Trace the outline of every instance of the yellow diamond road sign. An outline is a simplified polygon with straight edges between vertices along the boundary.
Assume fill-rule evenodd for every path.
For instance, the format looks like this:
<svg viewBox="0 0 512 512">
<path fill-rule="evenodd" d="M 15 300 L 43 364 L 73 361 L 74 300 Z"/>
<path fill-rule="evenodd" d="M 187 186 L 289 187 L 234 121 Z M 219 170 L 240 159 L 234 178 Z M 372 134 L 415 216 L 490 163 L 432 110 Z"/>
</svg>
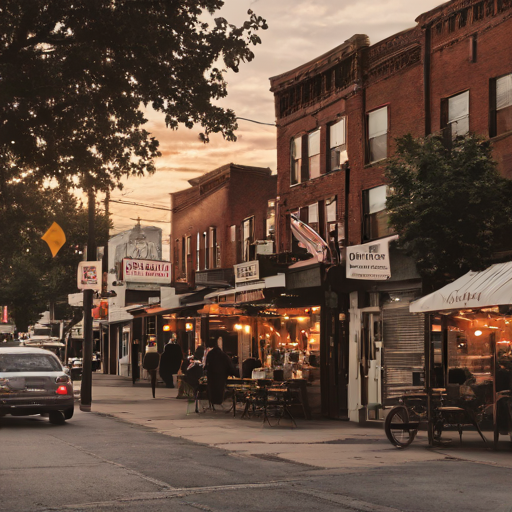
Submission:
<svg viewBox="0 0 512 512">
<path fill-rule="evenodd" d="M 46 233 L 41 237 L 48 245 L 52 253 L 52 255 L 54 258 L 60 249 L 66 242 L 66 238 L 64 232 L 60 226 L 55 222 L 53 223 Z"/>
</svg>

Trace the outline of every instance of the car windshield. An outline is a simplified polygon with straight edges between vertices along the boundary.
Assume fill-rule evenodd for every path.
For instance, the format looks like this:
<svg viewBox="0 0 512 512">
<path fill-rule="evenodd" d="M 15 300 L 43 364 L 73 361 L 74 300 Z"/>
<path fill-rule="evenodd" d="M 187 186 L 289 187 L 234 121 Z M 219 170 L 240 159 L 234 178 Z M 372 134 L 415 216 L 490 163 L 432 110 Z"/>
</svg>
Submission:
<svg viewBox="0 0 512 512">
<path fill-rule="evenodd" d="M 0 372 L 29 372 L 52 371 L 61 371 L 62 368 L 59 362 L 51 354 L 34 354 L 15 353 L 11 354 L 0 354 Z"/>
</svg>

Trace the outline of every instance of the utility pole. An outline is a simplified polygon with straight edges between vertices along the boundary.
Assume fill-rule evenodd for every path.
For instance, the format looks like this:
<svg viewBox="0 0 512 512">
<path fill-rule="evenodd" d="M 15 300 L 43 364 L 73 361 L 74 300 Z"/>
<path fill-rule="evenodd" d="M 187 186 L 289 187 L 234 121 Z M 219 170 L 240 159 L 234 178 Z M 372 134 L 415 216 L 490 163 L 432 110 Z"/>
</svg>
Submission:
<svg viewBox="0 0 512 512">
<path fill-rule="evenodd" d="M 84 289 L 83 294 L 84 322 L 82 356 L 82 373 L 80 410 L 87 412 L 91 412 L 92 394 L 92 366 L 93 344 L 93 326 L 92 311 L 94 290 L 90 289 Z M 87 256 L 87 261 L 96 261 L 95 221 L 95 193 L 92 187 L 88 191 L 88 233 Z"/>
</svg>

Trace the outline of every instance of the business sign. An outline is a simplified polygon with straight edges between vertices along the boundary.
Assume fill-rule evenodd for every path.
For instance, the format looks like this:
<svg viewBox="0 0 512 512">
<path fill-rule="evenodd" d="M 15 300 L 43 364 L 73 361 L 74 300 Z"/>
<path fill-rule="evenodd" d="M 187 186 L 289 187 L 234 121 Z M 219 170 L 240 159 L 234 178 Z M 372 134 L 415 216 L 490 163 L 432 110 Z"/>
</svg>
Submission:
<svg viewBox="0 0 512 512">
<path fill-rule="evenodd" d="M 151 283 L 170 284 L 171 282 L 171 263 L 169 262 L 152 260 L 132 259 L 126 258 L 122 260 L 122 270 L 123 280 L 127 282 Z"/>
<path fill-rule="evenodd" d="M 365 244 L 361 245 L 347 247 L 346 252 L 346 277 L 349 279 L 374 280 L 388 280 L 391 276 L 391 272 L 389 254 L 389 242 L 397 238 L 396 234 L 395 236 L 389 237 Z"/>
<path fill-rule="evenodd" d="M 77 279 L 77 287 L 82 290 L 89 289 L 100 291 L 102 287 L 102 261 L 81 261 L 78 266 Z"/>
<path fill-rule="evenodd" d="M 259 261 L 255 260 L 256 261 L 252 261 L 240 264 L 234 265 L 235 277 L 235 283 L 246 282 L 250 281 L 259 280 Z"/>
<path fill-rule="evenodd" d="M 263 290 L 259 289 L 257 290 L 253 290 L 238 292 L 236 294 L 235 303 L 240 304 L 238 303 L 255 302 L 260 301 L 265 299 Z"/>
</svg>

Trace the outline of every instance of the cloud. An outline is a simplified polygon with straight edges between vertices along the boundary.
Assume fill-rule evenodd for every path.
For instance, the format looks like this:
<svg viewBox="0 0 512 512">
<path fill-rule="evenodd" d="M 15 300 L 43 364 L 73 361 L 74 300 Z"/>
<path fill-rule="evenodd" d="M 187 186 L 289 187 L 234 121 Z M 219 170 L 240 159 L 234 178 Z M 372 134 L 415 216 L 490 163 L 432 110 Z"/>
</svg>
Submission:
<svg viewBox="0 0 512 512">
<path fill-rule="evenodd" d="M 240 25 L 248 18 L 247 10 L 251 9 L 267 20 L 269 29 L 258 33 L 263 43 L 253 48 L 255 58 L 252 62 L 241 64 L 239 73 L 227 72 L 226 77 L 228 84 L 228 96 L 218 103 L 223 107 L 233 109 L 239 117 L 272 124 L 275 122 L 274 101 L 270 88 L 269 78 L 291 70 L 325 53 L 356 34 L 367 34 L 374 43 L 415 25 L 415 17 L 443 3 L 437 0 L 316 0 L 227 0 L 221 12 L 214 17 L 223 16 L 231 23 Z M 124 179 L 126 187 L 133 190 L 126 198 L 146 203 L 168 204 L 169 193 L 189 187 L 188 180 L 231 162 L 246 165 L 269 167 L 276 172 L 276 131 L 274 127 L 239 120 L 238 142 L 227 142 L 219 135 L 212 135 L 210 144 L 203 144 L 199 139 L 200 127 L 189 130 L 181 126 L 175 131 L 167 129 L 162 114 L 147 110 L 147 128 L 160 142 L 161 157 L 155 161 L 157 171 L 152 177 Z M 133 226 L 131 218 L 160 219 L 161 211 L 111 204 L 116 232 Z"/>
</svg>

